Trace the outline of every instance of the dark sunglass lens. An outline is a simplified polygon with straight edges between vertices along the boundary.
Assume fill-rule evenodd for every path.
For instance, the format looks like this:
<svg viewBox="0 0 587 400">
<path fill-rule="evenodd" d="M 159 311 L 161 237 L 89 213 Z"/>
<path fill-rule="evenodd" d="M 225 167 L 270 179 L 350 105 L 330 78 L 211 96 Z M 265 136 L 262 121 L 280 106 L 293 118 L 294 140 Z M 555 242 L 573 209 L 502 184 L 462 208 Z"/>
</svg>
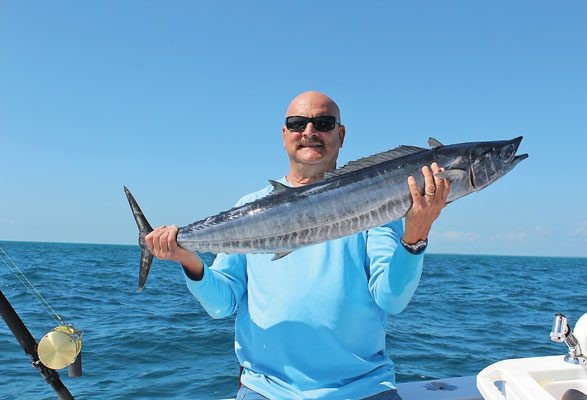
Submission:
<svg viewBox="0 0 587 400">
<path fill-rule="evenodd" d="M 301 132 L 305 130 L 307 125 L 309 121 L 309 119 L 304 117 L 292 116 L 294 117 L 288 117 L 286 120 L 286 126 L 288 130 L 296 132 Z"/>
<path fill-rule="evenodd" d="M 320 117 L 315 117 L 312 122 L 316 130 L 322 132 L 326 132 L 331 130 L 335 128 L 336 122 L 336 118 L 332 116 L 318 116 Z"/>
</svg>

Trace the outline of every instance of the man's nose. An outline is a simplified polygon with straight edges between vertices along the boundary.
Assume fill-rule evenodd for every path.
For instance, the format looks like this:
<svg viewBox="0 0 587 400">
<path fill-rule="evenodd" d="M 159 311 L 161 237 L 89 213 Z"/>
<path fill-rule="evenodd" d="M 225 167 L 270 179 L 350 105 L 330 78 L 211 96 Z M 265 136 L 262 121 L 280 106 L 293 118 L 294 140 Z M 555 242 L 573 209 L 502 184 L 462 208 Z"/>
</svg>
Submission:
<svg viewBox="0 0 587 400">
<path fill-rule="evenodd" d="M 315 128 L 313 123 L 309 121 L 304 131 L 302 132 L 306 135 L 317 135 L 318 133 L 318 132 Z"/>
</svg>

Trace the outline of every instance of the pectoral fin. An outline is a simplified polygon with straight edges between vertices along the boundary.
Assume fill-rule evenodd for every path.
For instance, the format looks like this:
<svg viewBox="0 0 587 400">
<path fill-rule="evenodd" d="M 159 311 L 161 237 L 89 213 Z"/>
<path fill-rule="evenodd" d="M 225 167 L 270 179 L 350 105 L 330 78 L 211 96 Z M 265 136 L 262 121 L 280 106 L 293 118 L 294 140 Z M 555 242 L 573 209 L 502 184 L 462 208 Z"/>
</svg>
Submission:
<svg viewBox="0 0 587 400">
<path fill-rule="evenodd" d="M 274 254 L 273 259 L 272 257 L 271 261 L 274 261 L 282 258 L 286 256 L 292 252 L 286 252 L 284 253 L 278 253 Z"/>
<path fill-rule="evenodd" d="M 450 169 L 452 170 L 447 170 L 436 173 L 433 175 L 435 176 L 442 179 L 446 179 L 450 181 L 455 181 L 463 179 L 467 177 L 468 175 L 466 170 L 460 169 Z"/>
</svg>

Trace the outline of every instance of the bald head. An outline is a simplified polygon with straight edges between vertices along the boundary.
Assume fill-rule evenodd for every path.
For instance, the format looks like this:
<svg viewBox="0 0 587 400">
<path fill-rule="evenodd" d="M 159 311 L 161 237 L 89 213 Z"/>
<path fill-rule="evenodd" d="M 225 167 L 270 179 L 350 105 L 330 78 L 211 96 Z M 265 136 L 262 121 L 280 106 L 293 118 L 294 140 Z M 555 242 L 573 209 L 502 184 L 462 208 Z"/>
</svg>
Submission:
<svg viewBox="0 0 587 400">
<path fill-rule="evenodd" d="M 301 116 L 331 115 L 336 116 L 338 121 L 340 122 L 340 113 L 339 108 L 335 102 L 328 96 L 320 92 L 314 91 L 307 91 L 296 96 L 289 105 L 286 112 L 286 116 L 300 115 Z M 319 111 L 319 115 L 315 113 Z"/>
<path fill-rule="evenodd" d="M 286 117 L 298 116 L 302 117 L 300 126 L 288 130 L 287 123 L 282 126 L 282 133 L 283 143 L 290 161 L 290 171 L 287 176 L 288 181 L 295 186 L 307 184 L 322 178 L 325 172 L 335 169 L 339 150 L 342 147 L 345 135 L 345 127 L 340 122 L 340 113 L 337 104 L 329 97 L 321 92 L 309 91 L 300 94 L 293 99 L 287 108 Z M 315 118 L 324 116 L 336 117 L 337 122 L 334 126 L 319 124 Z"/>
</svg>

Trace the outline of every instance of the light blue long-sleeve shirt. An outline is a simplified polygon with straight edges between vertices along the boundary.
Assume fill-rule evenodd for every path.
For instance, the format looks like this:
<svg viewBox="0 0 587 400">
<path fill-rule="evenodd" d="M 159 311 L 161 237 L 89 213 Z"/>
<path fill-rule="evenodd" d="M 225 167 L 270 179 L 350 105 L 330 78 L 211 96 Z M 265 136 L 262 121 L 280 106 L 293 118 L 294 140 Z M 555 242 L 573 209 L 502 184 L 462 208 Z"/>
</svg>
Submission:
<svg viewBox="0 0 587 400">
<path fill-rule="evenodd" d="M 388 314 L 398 313 L 406 307 L 418 285 L 422 271 L 423 255 L 413 255 L 398 244 L 403 231 L 402 221 L 396 221 L 389 224 L 335 240 L 299 249 L 273 262 L 270 254 L 219 254 L 212 266 L 204 265 L 204 275 L 200 281 L 193 281 L 186 275 L 188 288 L 212 317 L 221 318 L 237 313 L 235 325 L 235 348 L 237 357 L 244 368 L 242 383 L 249 388 L 271 399 L 360 399 L 395 387 L 394 364 L 385 353 L 385 337 Z M 244 204 L 267 195 L 273 188 L 268 187 L 242 198 L 236 205 Z M 280 182 L 288 184 L 284 177 Z"/>
</svg>

